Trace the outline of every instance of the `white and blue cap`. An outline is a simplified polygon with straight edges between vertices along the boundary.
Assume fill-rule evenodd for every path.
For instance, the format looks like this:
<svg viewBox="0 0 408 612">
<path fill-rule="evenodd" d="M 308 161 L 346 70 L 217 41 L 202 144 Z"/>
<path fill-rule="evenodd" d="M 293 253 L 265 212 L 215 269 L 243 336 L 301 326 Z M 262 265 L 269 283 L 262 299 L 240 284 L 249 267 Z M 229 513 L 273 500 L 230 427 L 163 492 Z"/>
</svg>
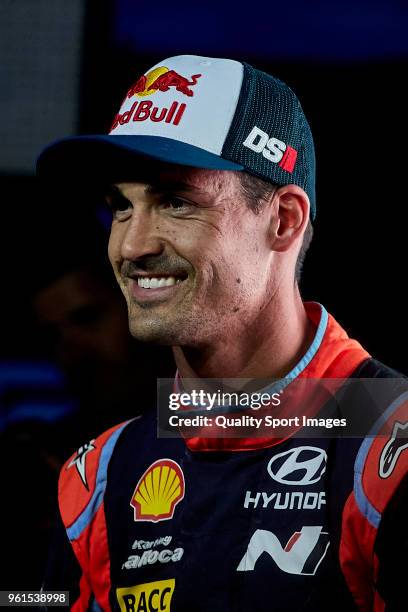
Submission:
<svg viewBox="0 0 408 612">
<path fill-rule="evenodd" d="M 310 199 L 312 220 L 316 215 L 315 192 L 315 158 L 312 134 L 298 99 L 291 89 L 283 82 L 247 64 L 228 59 L 183 55 L 166 59 L 155 65 L 137 80 L 128 91 L 114 120 L 109 134 L 71 137 L 52 143 L 43 150 L 37 162 L 38 176 L 55 178 L 61 176 L 106 176 L 125 169 L 129 171 L 138 158 L 153 159 L 164 162 L 209 169 L 244 171 L 278 185 L 295 184 L 304 189 Z"/>
</svg>

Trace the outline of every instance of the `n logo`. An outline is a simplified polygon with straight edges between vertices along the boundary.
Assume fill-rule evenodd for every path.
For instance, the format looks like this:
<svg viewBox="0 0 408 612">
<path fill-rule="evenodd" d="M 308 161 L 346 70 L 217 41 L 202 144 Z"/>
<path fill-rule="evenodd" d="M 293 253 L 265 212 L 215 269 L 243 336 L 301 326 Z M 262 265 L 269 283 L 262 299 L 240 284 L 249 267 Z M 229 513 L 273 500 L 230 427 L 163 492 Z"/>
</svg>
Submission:
<svg viewBox="0 0 408 612">
<path fill-rule="evenodd" d="M 281 570 L 287 573 L 299 575 L 314 575 L 325 555 L 329 546 L 329 536 L 327 532 L 322 532 L 322 526 L 307 526 L 302 528 L 300 532 L 295 532 L 289 539 L 284 549 L 275 534 L 265 530 L 256 530 L 249 543 L 247 550 L 238 566 L 236 571 L 253 571 L 258 560 L 266 551 Z"/>
</svg>

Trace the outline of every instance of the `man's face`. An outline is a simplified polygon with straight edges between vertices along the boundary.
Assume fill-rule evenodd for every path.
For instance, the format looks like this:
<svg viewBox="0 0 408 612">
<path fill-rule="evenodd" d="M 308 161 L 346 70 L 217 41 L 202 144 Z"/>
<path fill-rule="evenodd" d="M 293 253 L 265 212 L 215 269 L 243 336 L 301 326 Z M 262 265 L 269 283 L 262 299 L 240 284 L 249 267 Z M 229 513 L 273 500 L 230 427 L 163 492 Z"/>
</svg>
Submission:
<svg viewBox="0 0 408 612">
<path fill-rule="evenodd" d="M 160 167 L 147 178 L 136 182 L 123 182 L 113 186 L 107 198 L 113 217 L 109 248 L 109 255 L 116 277 L 127 300 L 131 333 L 135 338 L 176 346 L 200 347 L 228 339 L 258 318 L 273 295 L 274 283 L 271 273 L 271 249 L 268 240 L 270 213 L 267 209 L 256 215 L 247 206 L 241 191 L 237 172 L 204 170 L 169 165 Z"/>
</svg>

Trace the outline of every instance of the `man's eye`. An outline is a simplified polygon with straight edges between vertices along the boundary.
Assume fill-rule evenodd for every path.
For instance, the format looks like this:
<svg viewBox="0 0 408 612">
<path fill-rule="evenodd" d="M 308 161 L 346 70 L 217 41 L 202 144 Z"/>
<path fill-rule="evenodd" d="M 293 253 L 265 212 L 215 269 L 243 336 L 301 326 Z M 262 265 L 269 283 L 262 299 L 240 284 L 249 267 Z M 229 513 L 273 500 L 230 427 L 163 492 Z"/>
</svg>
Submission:
<svg viewBox="0 0 408 612">
<path fill-rule="evenodd" d="M 175 196 L 167 196 L 163 198 L 161 203 L 163 207 L 174 210 L 179 210 L 184 208 L 190 206 L 190 203 L 183 199 Z"/>
<path fill-rule="evenodd" d="M 131 207 L 130 201 L 125 198 L 119 197 L 107 197 L 106 202 L 108 207 L 111 211 L 114 216 L 119 215 L 128 211 Z"/>
</svg>

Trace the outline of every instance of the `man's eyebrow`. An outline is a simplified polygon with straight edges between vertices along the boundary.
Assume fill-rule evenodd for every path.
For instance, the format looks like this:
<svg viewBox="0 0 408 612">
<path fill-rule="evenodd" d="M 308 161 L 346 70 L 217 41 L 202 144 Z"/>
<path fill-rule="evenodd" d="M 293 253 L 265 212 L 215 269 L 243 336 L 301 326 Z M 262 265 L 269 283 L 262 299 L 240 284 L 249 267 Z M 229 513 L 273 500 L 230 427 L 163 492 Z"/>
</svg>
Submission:
<svg viewBox="0 0 408 612">
<path fill-rule="evenodd" d="M 103 195 L 106 197 L 118 197 L 127 199 L 125 197 L 117 185 L 113 184 L 109 184 L 107 185 L 106 185 L 103 191 Z"/>
<path fill-rule="evenodd" d="M 204 193 L 200 188 L 180 180 L 155 180 L 148 184 L 145 190 L 145 194 L 153 194 L 164 193 L 178 191 L 189 192 Z"/>
<path fill-rule="evenodd" d="M 177 191 L 191 193 L 192 192 L 205 195 L 205 192 L 197 186 L 195 186 L 180 180 L 163 180 L 155 179 L 147 184 L 144 191 L 148 195 L 156 195 L 164 193 L 171 193 Z M 105 186 L 103 195 L 107 198 L 120 198 L 127 199 L 118 185 L 113 183 Z"/>
</svg>

